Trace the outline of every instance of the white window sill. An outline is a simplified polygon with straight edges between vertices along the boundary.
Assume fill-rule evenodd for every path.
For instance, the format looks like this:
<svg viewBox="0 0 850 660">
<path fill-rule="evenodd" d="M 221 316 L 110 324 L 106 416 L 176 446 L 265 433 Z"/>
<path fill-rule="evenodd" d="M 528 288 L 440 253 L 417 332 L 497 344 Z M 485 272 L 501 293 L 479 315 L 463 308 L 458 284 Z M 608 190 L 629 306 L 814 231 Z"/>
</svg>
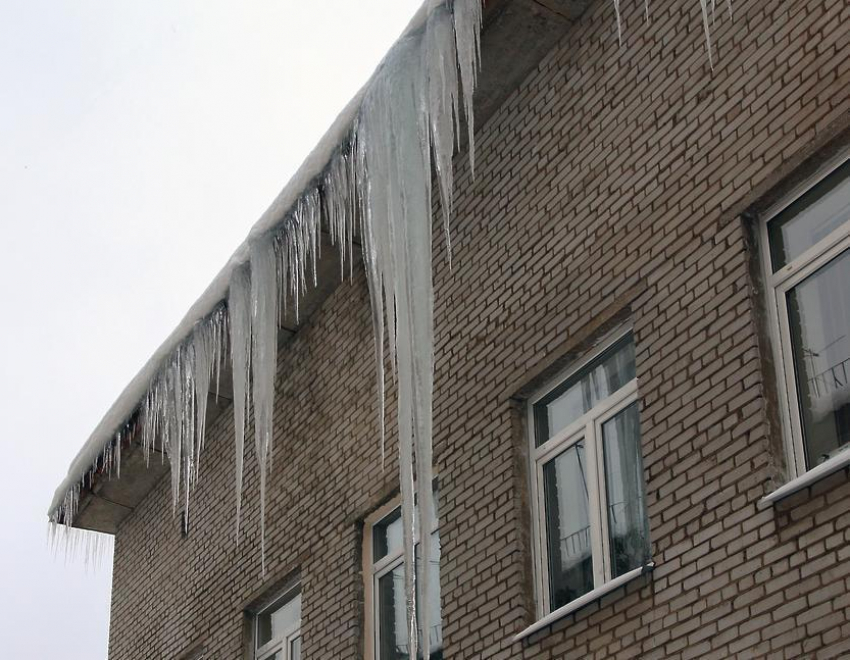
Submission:
<svg viewBox="0 0 850 660">
<path fill-rule="evenodd" d="M 761 499 L 759 503 L 759 508 L 768 508 L 780 500 L 812 485 L 830 475 L 850 465 L 850 448 L 839 453 L 828 460 L 786 483 Z"/>
<path fill-rule="evenodd" d="M 651 561 L 644 565 L 626 573 L 587 593 L 573 601 L 561 607 L 547 615 L 519 633 L 513 638 L 514 642 L 520 641 L 545 628 L 557 621 L 575 612 L 590 603 L 599 599 L 645 573 L 650 571 L 655 567 L 655 563 Z"/>
</svg>

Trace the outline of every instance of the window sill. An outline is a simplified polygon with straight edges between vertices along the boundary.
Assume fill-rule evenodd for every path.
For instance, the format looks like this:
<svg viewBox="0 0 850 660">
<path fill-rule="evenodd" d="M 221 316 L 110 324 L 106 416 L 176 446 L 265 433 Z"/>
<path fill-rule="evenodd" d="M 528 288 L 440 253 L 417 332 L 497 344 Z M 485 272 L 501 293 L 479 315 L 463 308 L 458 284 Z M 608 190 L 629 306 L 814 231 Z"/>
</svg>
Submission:
<svg viewBox="0 0 850 660">
<path fill-rule="evenodd" d="M 764 497 L 759 502 L 759 508 L 768 508 L 784 498 L 811 486 L 822 479 L 850 465 L 850 449 L 842 452 L 783 485 Z"/>
<path fill-rule="evenodd" d="M 595 601 L 612 592 L 629 582 L 654 569 L 655 563 L 651 561 L 644 565 L 626 573 L 587 593 L 575 600 L 561 607 L 547 615 L 519 633 L 513 638 L 514 642 L 520 641 L 541 630 L 551 625 L 557 621 L 577 611 L 590 603 Z"/>
</svg>

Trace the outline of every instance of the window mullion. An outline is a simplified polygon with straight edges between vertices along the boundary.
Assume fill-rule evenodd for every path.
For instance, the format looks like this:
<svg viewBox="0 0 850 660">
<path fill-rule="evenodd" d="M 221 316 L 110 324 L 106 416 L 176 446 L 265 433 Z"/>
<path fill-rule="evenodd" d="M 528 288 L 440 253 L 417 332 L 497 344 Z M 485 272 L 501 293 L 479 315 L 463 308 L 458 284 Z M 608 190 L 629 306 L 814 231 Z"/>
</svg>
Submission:
<svg viewBox="0 0 850 660">
<path fill-rule="evenodd" d="M 588 502 L 593 563 L 594 585 L 598 588 L 606 582 L 606 570 L 604 558 L 604 545 L 601 510 L 603 502 L 600 491 L 600 468 L 598 446 L 595 420 L 591 419 L 587 424 L 585 430 L 588 463 L 586 479 L 588 487 L 589 502 Z"/>
<path fill-rule="evenodd" d="M 787 408 L 788 423 L 790 427 L 790 436 L 788 444 L 791 452 L 792 468 L 796 476 L 802 474 L 806 471 L 805 452 L 802 425 L 800 414 L 800 404 L 797 390 L 790 325 L 787 304 L 787 290 L 780 288 L 775 291 L 775 298 L 779 331 L 779 345 L 785 394 L 784 398 Z"/>
<path fill-rule="evenodd" d="M 537 530 L 536 541 L 538 545 L 538 555 L 540 566 L 538 585 L 542 609 L 545 613 L 549 611 L 551 599 L 549 594 L 550 584 L 549 580 L 548 533 L 546 522 L 546 508 L 543 478 L 543 471 L 544 461 L 540 460 L 534 465 L 535 475 L 536 507 L 535 518 Z"/>
</svg>

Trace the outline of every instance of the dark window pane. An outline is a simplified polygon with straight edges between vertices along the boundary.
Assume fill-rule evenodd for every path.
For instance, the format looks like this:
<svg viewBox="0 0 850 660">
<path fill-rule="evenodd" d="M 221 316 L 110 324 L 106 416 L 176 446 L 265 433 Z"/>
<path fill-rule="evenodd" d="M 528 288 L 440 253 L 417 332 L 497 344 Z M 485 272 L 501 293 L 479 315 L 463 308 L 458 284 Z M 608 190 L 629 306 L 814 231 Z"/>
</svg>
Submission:
<svg viewBox="0 0 850 660">
<path fill-rule="evenodd" d="M 290 646 L 290 660 L 301 660 L 301 641 L 300 637 L 296 637 L 291 641 Z"/>
<path fill-rule="evenodd" d="M 591 543 L 585 450 L 583 440 L 573 445 L 554 459 L 544 465 L 543 472 L 546 525 L 548 548 L 550 595 L 550 606 L 552 610 L 568 603 L 594 588 L 592 549 Z"/>
<path fill-rule="evenodd" d="M 372 561 L 377 561 L 389 554 L 397 552 L 402 549 L 403 539 L 403 527 L 400 509 L 398 509 L 383 519 L 373 527 L 374 551 L 375 556 Z"/>
<path fill-rule="evenodd" d="M 843 253 L 788 292 L 787 302 L 797 388 L 808 469 L 820 464 L 850 442 L 850 340 L 850 251 Z"/>
<path fill-rule="evenodd" d="M 603 424 L 602 428 L 606 486 L 609 542 L 612 571 L 611 577 L 615 578 L 645 564 L 649 557 L 649 539 L 645 500 L 644 481 L 641 453 L 638 404 L 634 403 Z"/>
<path fill-rule="evenodd" d="M 772 271 L 776 272 L 829 234 L 850 218 L 850 162 L 836 170 L 821 182 L 795 201 L 769 222 L 768 226 Z"/>
<path fill-rule="evenodd" d="M 635 363 L 633 337 L 629 335 L 622 339 L 600 356 L 537 403 L 534 408 L 536 433 L 534 439 L 538 447 L 555 434 L 583 415 L 595 405 L 621 388 L 635 378 Z"/>
<path fill-rule="evenodd" d="M 409 660 L 406 617 L 406 602 L 404 584 L 404 566 L 400 565 L 378 579 L 379 637 L 379 660 Z M 439 555 L 440 550 L 438 533 L 433 533 L 430 538 L 431 544 L 431 560 L 428 573 L 429 587 L 430 631 L 431 651 L 430 660 L 442 660 L 442 632 L 440 616 Z M 424 631 L 420 631 L 420 641 Z M 418 657 L 422 658 L 421 648 Z"/>
</svg>

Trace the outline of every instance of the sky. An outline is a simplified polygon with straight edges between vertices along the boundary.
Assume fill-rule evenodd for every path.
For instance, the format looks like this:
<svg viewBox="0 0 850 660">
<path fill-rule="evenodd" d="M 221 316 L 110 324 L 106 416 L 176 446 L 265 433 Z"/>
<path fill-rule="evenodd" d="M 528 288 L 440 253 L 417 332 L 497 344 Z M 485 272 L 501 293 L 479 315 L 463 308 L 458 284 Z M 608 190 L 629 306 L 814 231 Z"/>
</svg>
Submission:
<svg viewBox="0 0 850 660">
<path fill-rule="evenodd" d="M 0 481 L 0 627 L 4 658 L 88 660 L 106 658 L 111 576 L 109 555 L 100 570 L 87 569 L 81 559 L 65 562 L 47 549 L 46 509 L 74 456 L 115 399 L 197 299 L 348 101 L 364 83 L 419 6 L 422 0 L 250 0 L 150 0 L 132 3 L 109 0 L 0 0 L 0 366 L 0 445 L 5 473 Z"/>
</svg>

